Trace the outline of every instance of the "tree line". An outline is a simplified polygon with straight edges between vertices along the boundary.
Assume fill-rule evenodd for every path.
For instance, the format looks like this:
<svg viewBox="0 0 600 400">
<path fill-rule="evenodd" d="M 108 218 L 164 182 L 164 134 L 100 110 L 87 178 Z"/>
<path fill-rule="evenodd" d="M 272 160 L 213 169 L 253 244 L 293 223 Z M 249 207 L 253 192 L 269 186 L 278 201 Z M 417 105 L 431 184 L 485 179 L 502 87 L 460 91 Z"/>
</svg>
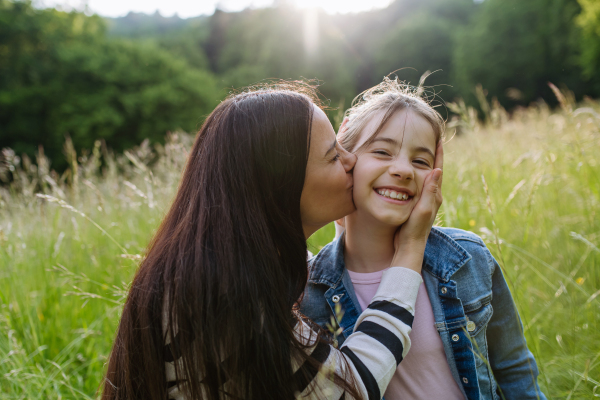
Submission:
<svg viewBox="0 0 600 400">
<path fill-rule="evenodd" d="M 553 101 L 548 82 L 567 87 L 579 98 L 600 96 L 600 3 L 596 0 L 396 0 L 384 9 L 348 15 L 330 15 L 318 10 L 300 10 L 282 0 L 270 8 L 228 12 L 217 9 L 213 15 L 187 19 L 130 13 L 127 17 L 108 19 L 83 13 L 34 8 L 30 0 L 0 0 L 0 147 L 11 147 L 18 153 L 34 155 L 41 144 L 58 169 L 66 165 L 61 151 L 67 134 L 78 149 L 91 148 L 98 138 L 119 152 L 148 138 L 159 142 L 167 132 L 180 129 L 191 132 L 197 129 L 207 114 L 230 90 L 272 78 L 320 80 L 320 90 L 334 108 L 344 109 L 357 93 L 375 84 L 391 72 L 415 85 L 426 71 L 434 72 L 425 82 L 431 97 L 441 102 L 462 98 L 470 105 L 478 104 L 474 88 L 480 84 L 490 97 L 496 97 L 507 109 L 541 99 Z M 330 117 L 338 123 L 340 113 L 333 110 Z"/>
</svg>

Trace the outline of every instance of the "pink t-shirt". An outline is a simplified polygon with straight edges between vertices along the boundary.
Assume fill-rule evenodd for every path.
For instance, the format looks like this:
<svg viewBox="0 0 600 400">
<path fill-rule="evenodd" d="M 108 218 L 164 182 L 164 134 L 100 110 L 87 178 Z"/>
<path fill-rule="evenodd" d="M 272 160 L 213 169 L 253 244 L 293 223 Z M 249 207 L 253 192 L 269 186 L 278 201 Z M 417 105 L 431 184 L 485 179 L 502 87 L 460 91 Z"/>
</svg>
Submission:
<svg viewBox="0 0 600 400">
<path fill-rule="evenodd" d="M 415 314 L 411 335 L 411 347 L 408 353 L 399 366 L 384 395 L 386 400 L 416 400 L 427 399 L 464 400 L 465 398 L 456 382 L 453 378 L 446 357 L 441 339 L 435 327 L 435 322 L 429 298 L 425 286 L 421 284 L 416 301 Z M 380 283 L 383 271 L 368 273 L 349 272 L 361 309 L 365 310 L 375 294 Z"/>
</svg>

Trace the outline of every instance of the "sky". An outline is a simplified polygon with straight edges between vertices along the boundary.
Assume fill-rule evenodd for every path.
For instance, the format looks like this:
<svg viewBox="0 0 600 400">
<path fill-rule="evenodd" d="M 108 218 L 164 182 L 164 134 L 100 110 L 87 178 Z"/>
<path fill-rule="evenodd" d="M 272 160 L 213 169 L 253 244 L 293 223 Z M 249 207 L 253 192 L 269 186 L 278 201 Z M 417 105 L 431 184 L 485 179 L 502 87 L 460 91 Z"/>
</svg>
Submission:
<svg viewBox="0 0 600 400">
<path fill-rule="evenodd" d="M 73 9 L 82 10 L 87 6 L 89 11 L 108 17 L 117 17 L 126 15 L 129 11 L 151 14 L 158 10 L 165 17 L 177 14 L 181 19 L 201 15 L 211 15 L 217 7 L 226 11 L 238 11 L 250 7 L 257 8 L 271 6 L 275 0 L 38 0 L 34 3 L 39 7 L 55 7 L 68 10 Z M 300 8 L 312 8 L 319 7 L 331 14 L 357 12 L 365 11 L 376 8 L 383 8 L 390 4 L 392 0 L 286 0 Z"/>
</svg>

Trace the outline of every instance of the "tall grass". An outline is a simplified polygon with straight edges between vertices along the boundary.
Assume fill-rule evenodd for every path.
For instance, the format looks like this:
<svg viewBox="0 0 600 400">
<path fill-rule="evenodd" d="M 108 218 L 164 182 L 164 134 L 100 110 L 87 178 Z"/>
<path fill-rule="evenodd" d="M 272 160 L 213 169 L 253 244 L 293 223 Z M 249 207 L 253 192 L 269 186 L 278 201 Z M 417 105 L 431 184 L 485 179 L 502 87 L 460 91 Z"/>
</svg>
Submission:
<svg viewBox="0 0 600 400">
<path fill-rule="evenodd" d="M 77 155 L 68 141 L 64 148 L 71 167 L 63 176 L 50 171 L 48 160 L 40 153 L 35 162 L 3 150 L 0 179 L 15 178 L 0 189 L 0 397 L 8 399 L 67 398 L 95 398 L 127 288 L 151 235 L 158 226 L 175 192 L 192 138 L 185 134 L 169 135 L 166 145 L 151 147 L 146 143 L 122 155 L 115 155 L 98 143 L 90 153 Z M 449 124 L 460 131 L 445 147 L 444 200 L 438 223 L 473 231 L 482 236 L 503 267 L 524 322 L 526 338 L 539 363 L 541 388 L 552 399 L 587 399 L 600 396 L 600 162 L 595 158 L 600 150 L 600 106 L 592 101 L 577 106 L 562 93 L 562 108 L 554 113 L 543 102 L 509 115 L 495 103 L 488 106 L 484 123 L 477 122 L 474 112 L 462 104 L 449 105 L 459 117 Z M 309 248 L 316 252 L 333 237 L 333 227 L 327 226 L 309 240 Z"/>
</svg>

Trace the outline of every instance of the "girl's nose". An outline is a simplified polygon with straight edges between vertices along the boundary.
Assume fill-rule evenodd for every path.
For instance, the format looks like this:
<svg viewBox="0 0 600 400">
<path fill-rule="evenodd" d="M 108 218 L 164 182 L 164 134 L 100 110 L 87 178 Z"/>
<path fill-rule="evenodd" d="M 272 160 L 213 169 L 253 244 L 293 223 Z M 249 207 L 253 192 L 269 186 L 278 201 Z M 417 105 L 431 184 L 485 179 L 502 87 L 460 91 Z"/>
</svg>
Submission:
<svg viewBox="0 0 600 400">
<path fill-rule="evenodd" d="M 350 172 L 354 167 L 356 163 L 357 159 L 356 155 L 350 152 L 349 152 L 342 148 L 341 152 L 342 162 L 343 165 L 346 172 Z"/>
<path fill-rule="evenodd" d="M 400 179 L 414 179 L 414 170 L 409 160 L 402 159 L 400 156 L 391 162 L 389 169 L 389 173 L 394 176 Z"/>
</svg>

